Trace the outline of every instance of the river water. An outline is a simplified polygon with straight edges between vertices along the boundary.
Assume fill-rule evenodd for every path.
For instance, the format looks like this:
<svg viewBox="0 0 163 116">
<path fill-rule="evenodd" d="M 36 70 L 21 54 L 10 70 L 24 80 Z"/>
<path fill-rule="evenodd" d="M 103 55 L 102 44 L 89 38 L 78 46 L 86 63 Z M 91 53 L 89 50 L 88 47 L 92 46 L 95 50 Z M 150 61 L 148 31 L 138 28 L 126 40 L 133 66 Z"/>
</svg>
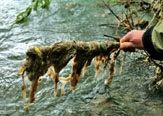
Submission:
<svg viewBox="0 0 163 116">
<path fill-rule="evenodd" d="M 25 111 L 23 108 L 27 103 L 23 102 L 21 91 L 21 85 L 22 79 L 17 73 L 25 60 L 25 53 L 27 49 L 37 45 L 38 46 L 50 45 L 55 42 L 63 40 L 92 41 L 102 41 L 113 40 L 102 36 L 105 34 L 113 35 L 115 32 L 116 21 L 107 8 L 105 8 L 100 0 L 56 0 L 51 2 L 49 9 L 40 9 L 37 11 L 33 11 L 29 17 L 27 22 L 14 25 L 13 28 L 9 28 L 15 20 L 18 13 L 24 10 L 30 4 L 30 0 L 26 1 L 14 0 L 1 0 L 0 3 L 0 116 L 163 116 L 163 97 L 159 93 L 151 91 L 149 87 L 150 83 L 150 79 L 154 74 L 155 68 L 143 61 L 144 57 L 136 53 L 132 55 L 128 54 L 122 73 L 118 72 L 122 59 L 122 55 L 119 56 L 116 66 L 117 71 L 116 72 L 112 82 L 109 86 L 105 86 L 104 83 L 108 75 L 108 69 L 95 77 L 95 62 L 89 67 L 85 75 L 80 77 L 80 82 L 77 86 L 76 92 L 74 94 L 71 92 L 71 88 L 68 83 L 65 87 L 65 92 L 64 96 L 60 96 L 54 97 L 53 94 L 54 84 L 53 80 L 49 80 L 47 75 L 43 76 L 41 83 L 40 82 L 36 94 L 36 103 L 32 104 L 29 111 Z M 69 63 L 61 72 L 61 76 L 67 76 L 70 74 L 72 67 L 72 63 Z M 27 96 L 29 95 L 30 82 L 26 78 Z M 120 7 L 115 7 L 117 11 Z M 59 92 L 61 87 L 59 85 Z"/>
</svg>

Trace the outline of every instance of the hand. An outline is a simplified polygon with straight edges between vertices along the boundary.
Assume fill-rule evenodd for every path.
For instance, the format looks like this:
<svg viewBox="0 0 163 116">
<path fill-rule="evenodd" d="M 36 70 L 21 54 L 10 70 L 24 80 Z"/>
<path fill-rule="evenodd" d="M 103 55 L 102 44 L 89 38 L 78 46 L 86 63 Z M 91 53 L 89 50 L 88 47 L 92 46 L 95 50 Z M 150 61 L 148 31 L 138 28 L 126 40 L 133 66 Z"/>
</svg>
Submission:
<svg viewBox="0 0 163 116">
<path fill-rule="evenodd" d="M 120 49 L 125 49 L 123 50 L 130 48 L 134 48 L 143 49 L 144 48 L 142 40 L 142 37 L 145 31 L 146 30 L 135 30 L 128 32 L 121 40 L 122 44 L 121 42 Z"/>
</svg>

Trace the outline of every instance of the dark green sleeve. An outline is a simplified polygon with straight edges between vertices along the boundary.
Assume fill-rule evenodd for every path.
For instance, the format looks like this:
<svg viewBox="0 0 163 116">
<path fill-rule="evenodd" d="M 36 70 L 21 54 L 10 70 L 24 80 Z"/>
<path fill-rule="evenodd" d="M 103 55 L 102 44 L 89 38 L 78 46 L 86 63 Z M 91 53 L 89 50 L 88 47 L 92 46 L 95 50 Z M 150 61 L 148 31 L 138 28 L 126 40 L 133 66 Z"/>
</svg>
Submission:
<svg viewBox="0 0 163 116">
<path fill-rule="evenodd" d="M 163 54 L 163 21 L 160 21 L 160 23 L 159 21 L 152 32 L 152 42 L 154 47 L 156 51 Z"/>
<path fill-rule="evenodd" d="M 156 24 L 158 25 L 153 26 L 145 32 L 142 39 L 143 39 L 143 41 L 144 49 L 149 53 L 151 58 L 159 60 L 163 60 L 163 21 L 161 21 Z"/>
</svg>

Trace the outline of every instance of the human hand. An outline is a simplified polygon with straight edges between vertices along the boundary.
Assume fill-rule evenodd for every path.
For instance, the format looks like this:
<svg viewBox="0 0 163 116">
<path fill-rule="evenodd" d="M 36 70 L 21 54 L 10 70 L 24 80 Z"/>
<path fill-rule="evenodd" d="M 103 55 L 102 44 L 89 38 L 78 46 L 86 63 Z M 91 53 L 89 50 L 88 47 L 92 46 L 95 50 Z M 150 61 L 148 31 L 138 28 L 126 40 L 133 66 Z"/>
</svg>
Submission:
<svg viewBox="0 0 163 116">
<path fill-rule="evenodd" d="M 144 48 L 142 40 L 142 37 L 145 31 L 146 30 L 135 30 L 128 32 L 123 38 L 122 36 L 121 42 L 122 42 L 120 46 L 120 49 L 126 50 L 124 49 L 134 48 L 143 49 Z"/>
</svg>

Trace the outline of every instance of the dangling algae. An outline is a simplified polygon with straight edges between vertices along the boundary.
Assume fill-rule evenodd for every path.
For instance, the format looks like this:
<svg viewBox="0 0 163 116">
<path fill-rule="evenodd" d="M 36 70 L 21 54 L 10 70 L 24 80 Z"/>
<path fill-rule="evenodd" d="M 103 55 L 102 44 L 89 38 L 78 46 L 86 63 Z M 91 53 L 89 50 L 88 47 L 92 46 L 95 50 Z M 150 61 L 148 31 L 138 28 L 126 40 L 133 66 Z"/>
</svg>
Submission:
<svg viewBox="0 0 163 116">
<path fill-rule="evenodd" d="M 96 67 L 96 71 L 100 70 L 99 69 L 99 65 L 101 64 L 101 60 L 105 60 L 104 66 L 104 70 L 110 59 L 110 54 L 114 53 L 113 57 L 112 57 L 110 66 L 109 71 L 110 69 L 110 75 L 108 79 L 107 78 L 107 83 L 108 85 L 111 81 L 113 77 L 114 71 L 115 61 L 120 51 L 119 46 L 120 48 L 120 42 L 108 42 L 110 41 L 104 42 L 85 42 L 79 41 L 81 42 L 71 41 L 61 41 L 50 46 L 36 47 L 28 49 L 26 53 L 26 60 L 23 66 L 18 73 L 24 72 L 22 74 L 23 83 L 22 84 L 22 88 L 23 98 L 25 102 L 26 94 L 26 87 L 24 81 L 24 73 L 26 72 L 28 78 L 31 82 L 29 101 L 28 105 L 23 109 L 28 110 L 29 110 L 29 106 L 30 104 L 35 102 L 35 93 L 37 89 L 39 78 L 48 72 L 50 80 L 52 75 L 54 82 L 54 96 L 57 96 L 58 82 L 62 82 L 62 86 L 61 95 L 65 94 L 64 93 L 64 86 L 66 82 L 70 82 L 71 88 L 72 86 L 72 91 L 75 92 L 76 87 L 78 82 L 79 82 L 81 71 L 85 72 L 87 67 L 90 65 L 93 58 L 96 58 L 97 62 Z M 60 77 L 59 74 L 62 69 L 66 66 L 71 59 L 73 59 L 73 66 L 72 71 L 69 77 Z M 48 71 L 49 68 L 49 73 Z"/>
</svg>

